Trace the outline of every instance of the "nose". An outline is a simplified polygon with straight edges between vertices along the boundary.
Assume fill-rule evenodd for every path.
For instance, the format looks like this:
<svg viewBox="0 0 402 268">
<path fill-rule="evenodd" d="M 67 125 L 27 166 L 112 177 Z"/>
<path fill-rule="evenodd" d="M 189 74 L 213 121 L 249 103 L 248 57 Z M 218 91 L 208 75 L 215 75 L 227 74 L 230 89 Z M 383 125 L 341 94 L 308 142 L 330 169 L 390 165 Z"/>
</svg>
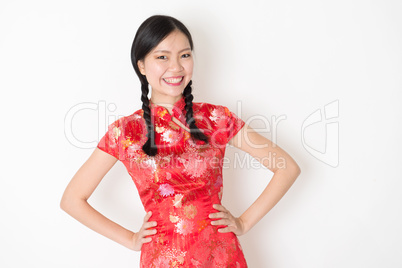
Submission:
<svg viewBox="0 0 402 268">
<path fill-rule="evenodd" d="M 172 59 L 170 63 L 170 69 L 173 71 L 181 71 L 183 70 L 183 66 L 181 64 L 179 59 Z"/>
</svg>

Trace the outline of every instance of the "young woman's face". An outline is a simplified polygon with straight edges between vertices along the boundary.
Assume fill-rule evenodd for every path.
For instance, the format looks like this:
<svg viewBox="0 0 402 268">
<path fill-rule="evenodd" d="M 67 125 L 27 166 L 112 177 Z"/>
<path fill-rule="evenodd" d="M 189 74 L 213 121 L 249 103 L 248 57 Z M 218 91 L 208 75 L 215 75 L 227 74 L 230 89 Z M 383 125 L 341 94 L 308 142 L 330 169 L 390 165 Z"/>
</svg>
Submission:
<svg viewBox="0 0 402 268">
<path fill-rule="evenodd" d="M 181 31 L 174 31 L 162 41 L 142 60 L 137 63 L 140 71 L 147 79 L 152 88 L 152 94 L 151 98 L 154 103 L 159 103 L 172 104 L 181 98 L 182 92 L 191 79 L 193 70 L 193 60 L 191 48 L 187 37 Z"/>
</svg>

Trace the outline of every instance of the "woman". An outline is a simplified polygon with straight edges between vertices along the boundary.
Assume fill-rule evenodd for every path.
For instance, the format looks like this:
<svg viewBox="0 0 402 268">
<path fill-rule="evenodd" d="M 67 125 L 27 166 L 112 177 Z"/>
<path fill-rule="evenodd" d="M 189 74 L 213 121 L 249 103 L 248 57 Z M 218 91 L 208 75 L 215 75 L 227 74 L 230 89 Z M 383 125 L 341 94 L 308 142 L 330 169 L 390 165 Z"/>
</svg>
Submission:
<svg viewBox="0 0 402 268">
<path fill-rule="evenodd" d="M 141 267 L 248 267 L 237 237 L 246 233 L 281 199 L 300 173 L 298 165 L 285 151 L 254 131 L 224 106 L 192 102 L 193 43 L 190 33 L 180 21 L 168 16 L 151 16 L 138 28 L 132 47 L 132 63 L 142 85 L 142 109 L 111 124 L 91 156 L 77 172 L 67 187 L 61 201 L 61 208 L 88 227 L 130 249 L 141 252 Z M 280 167 L 273 166 L 277 161 L 262 164 L 274 172 L 273 178 L 259 197 L 240 217 L 235 217 L 221 204 L 222 192 L 222 160 L 228 143 L 259 159 L 272 155 L 286 163 Z M 88 204 L 88 199 L 104 176 L 118 160 L 124 163 L 137 188 L 146 213 L 142 226 L 138 232 L 132 232 L 105 217 Z M 149 84 L 152 89 L 151 99 L 148 99 Z"/>
</svg>

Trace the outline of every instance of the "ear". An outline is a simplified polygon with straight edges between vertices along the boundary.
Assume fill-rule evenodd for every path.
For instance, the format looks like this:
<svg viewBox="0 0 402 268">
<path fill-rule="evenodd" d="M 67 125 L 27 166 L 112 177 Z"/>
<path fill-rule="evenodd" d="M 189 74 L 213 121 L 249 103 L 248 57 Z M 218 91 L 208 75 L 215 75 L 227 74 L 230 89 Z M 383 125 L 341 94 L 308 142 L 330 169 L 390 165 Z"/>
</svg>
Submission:
<svg viewBox="0 0 402 268">
<path fill-rule="evenodd" d="M 139 60 L 138 62 L 137 60 L 137 65 L 139 69 L 141 74 L 144 75 L 145 75 L 145 66 L 143 60 Z"/>
</svg>

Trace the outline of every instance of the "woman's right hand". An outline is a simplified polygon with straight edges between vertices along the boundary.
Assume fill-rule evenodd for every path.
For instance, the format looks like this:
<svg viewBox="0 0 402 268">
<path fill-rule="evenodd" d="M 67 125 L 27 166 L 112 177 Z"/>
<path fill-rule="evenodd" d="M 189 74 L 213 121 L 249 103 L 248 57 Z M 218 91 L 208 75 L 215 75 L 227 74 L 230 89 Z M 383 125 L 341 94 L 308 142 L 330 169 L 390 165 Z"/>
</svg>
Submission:
<svg viewBox="0 0 402 268">
<path fill-rule="evenodd" d="M 155 229 L 148 229 L 157 225 L 156 221 L 149 222 L 150 216 L 151 218 L 152 212 L 148 211 L 144 218 L 144 222 L 139 232 L 133 234 L 133 250 L 136 251 L 141 251 L 142 246 L 144 243 L 148 243 L 152 241 L 152 237 L 148 237 L 155 234 L 156 234 L 157 230 Z"/>
</svg>

